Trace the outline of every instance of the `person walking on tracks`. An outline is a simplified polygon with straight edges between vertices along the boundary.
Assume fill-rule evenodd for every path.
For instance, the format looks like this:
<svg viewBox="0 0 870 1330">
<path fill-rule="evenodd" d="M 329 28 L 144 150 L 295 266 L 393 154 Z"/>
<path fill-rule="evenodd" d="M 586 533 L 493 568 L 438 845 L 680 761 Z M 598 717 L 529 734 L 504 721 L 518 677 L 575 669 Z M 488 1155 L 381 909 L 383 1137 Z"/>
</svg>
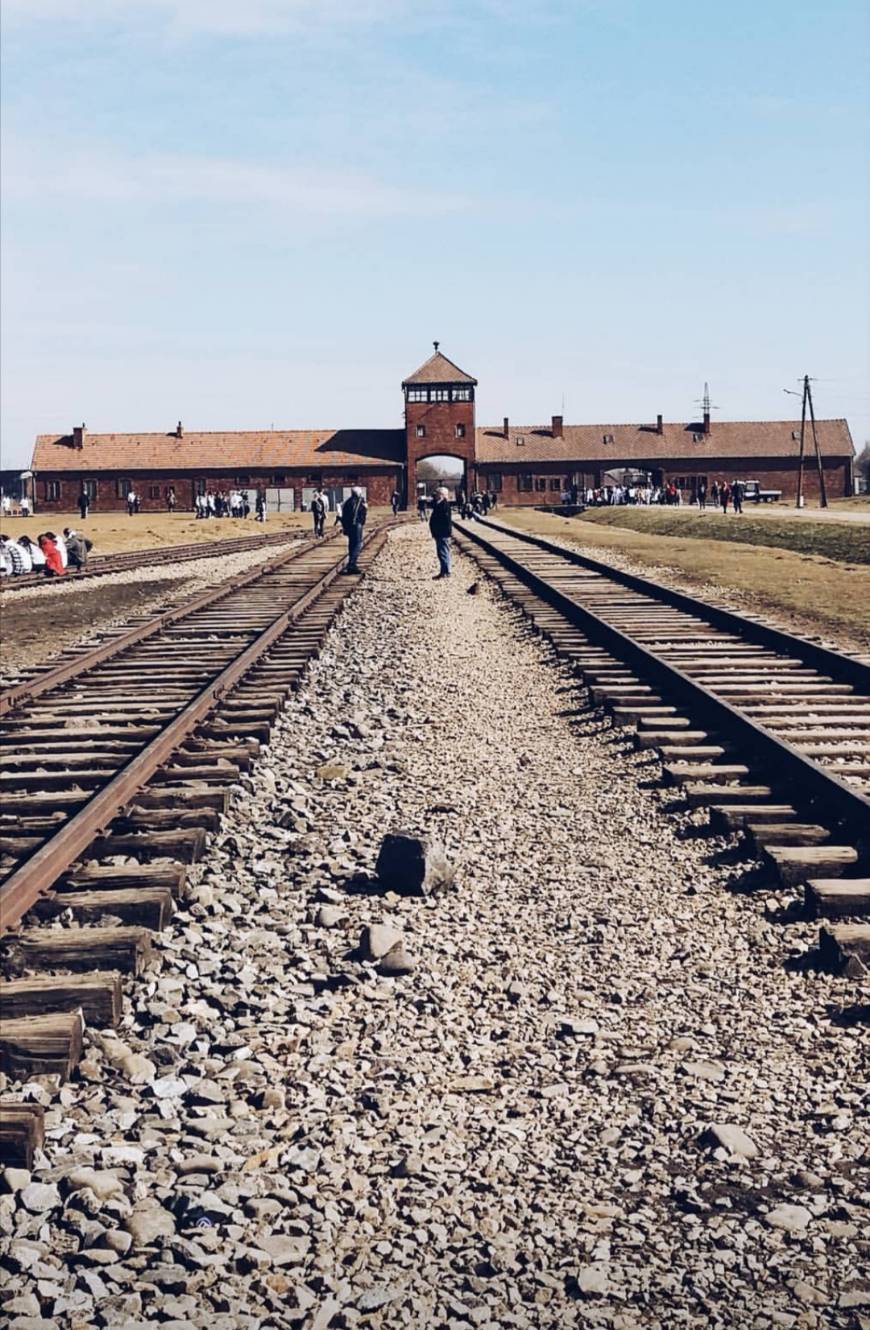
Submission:
<svg viewBox="0 0 870 1330">
<path fill-rule="evenodd" d="M 362 544 L 364 527 L 367 516 L 367 504 L 360 487 L 354 486 L 349 497 L 342 504 L 340 519 L 342 529 L 348 540 L 348 562 L 345 572 L 350 574 L 359 573 L 358 559 Z"/>
<path fill-rule="evenodd" d="M 324 497 L 320 490 L 316 490 L 311 500 L 310 507 L 313 520 L 313 532 L 315 537 L 323 537 L 324 531 L 326 512 L 326 505 Z"/>
<path fill-rule="evenodd" d="M 437 555 L 439 563 L 439 571 L 434 580 L 439 580 L 450 576 L 450 540 L 452 533 L 452 513 L 447 488 L 440 487 L 436 490 L 432 512 L 429 523 L 430 533 L 435 541 Z"/>
<path fill-rule="evenodd" d="M 78 498 L 78 504 L 82 521 L 87 520 L 90 503 L 90 498 L 87 491 L 83 486 Z"/>
<path fill-rule="evenodd" d="M 391 508 L 394 517 L 397 516 L 401 502 L 401 495 L 398 490 L 394 490 L 391 496 Z"/>
</svg>

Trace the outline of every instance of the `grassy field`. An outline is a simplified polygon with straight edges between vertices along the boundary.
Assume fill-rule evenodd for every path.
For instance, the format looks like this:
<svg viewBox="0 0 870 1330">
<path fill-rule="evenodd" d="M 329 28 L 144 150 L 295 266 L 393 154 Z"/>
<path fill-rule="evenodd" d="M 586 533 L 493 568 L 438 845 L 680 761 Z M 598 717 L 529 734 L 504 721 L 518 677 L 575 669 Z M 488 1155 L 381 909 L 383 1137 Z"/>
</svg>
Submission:
<svg viewBox="0 0 870 1330">
<path fill-rule="evenodd" d="M 870 564 L 870 524 L 822 521 L 800 518 L 726 514 L 714 509 L 704 513 L 663 508 L 612 507 L 589 510 L 580 517 L 582 522 L 662 536 L 770 547 L 856 564 Z"/>
<path fill-rule="evenodd" d="M 198 520 L 189 513 L 141 513 L 130 518 L 126 513 L 93 513 L 83 522 L 78 514 L 49 514 L 42 512 L 28 519 L 10 518 L 2 520 L 2 534 L 12 537 L 27 534 L 32 539 L 46 530 L 61 532 L 68 526 L 93 540 L 93 554 L 102 554 L 254 536 L 286 530 L 291 533 L 311 530 L 311 517 L 304 513 L 271 514 L 263 525 L 250 518 L 246 520 L 229 518 Z"/>
<path fill-rule="evenodd" d="M 725 519 L 717 514 L 695 519 L 705 529 L 702 536 L 689 535 L 683 519 L 677 518 L 676 535 L 665 529 L 668 514 L 662 512 L 663 526 L 656 521 L 658 514 L 640 514 L 640 518 L 653 517 L 642 529 L 607 521 L 608 512 L 589 520 L 566 518 L 520 509 L 501 509 L 497 515 L 500 520 L 540 534 L 558 536 L 602 555 L 614 553 L 652 570 L 665 569 L 687 587 L 712 587 L 724 589 L 742 607 L 769 611 L 788 620 L 798 632 L 833 632 L 865 650 L 870 644 L 870 569 L 866 562 L 846 561 L 827 552 L 823 555 L 776 545 L 778 524 L 771 520 L 757 523 L 761 534 L 768 535 L 767 544 L 715 538 L 712 532 L 732 528 L 736 537 L 747 529 L 741 518 Z M 816 539 L 840 538 L 840 526 L 824 526 Z M 798 522 L 787 531 L 797 539 L 805 537 L 807 524 Z M 847 537 L 852 540 L 860 532 L 849 527 Z"/>
</svg>

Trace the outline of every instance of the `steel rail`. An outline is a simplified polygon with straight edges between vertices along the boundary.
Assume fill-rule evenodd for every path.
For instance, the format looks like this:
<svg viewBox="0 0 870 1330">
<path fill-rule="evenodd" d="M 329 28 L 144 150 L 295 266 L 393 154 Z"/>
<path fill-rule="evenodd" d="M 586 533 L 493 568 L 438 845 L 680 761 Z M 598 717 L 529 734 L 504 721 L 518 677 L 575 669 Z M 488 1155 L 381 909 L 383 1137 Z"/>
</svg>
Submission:
<svg viewBox="0 0 870 1330">
<path fill-rule="evenodd" d="M 93 556 L 82 571 L 68 573 L 68 580 L 47 577 L 36 572 L 4 577 L 0 582 L 0 592 L 4 593 L 31 588 L 77 585 L 89 579 L 145 567 L 159 567 L 176 562 L 187 562 L 237 553 L 287 542 L 298 538 L 291 530 L 239 537 L 232 537 L 212 542 L 203 541 L 174 546 L 154 547 Z"/>
<path fill-rule="evenodd" d="M 261 566 L 227 579 L 172 608 L 158 613 L 150 619 L 49 670 L 24 680 L 0 693 L 0 718 L 17 707 L 101 664 L 128 648 L 158 633 L 170 625 L 207 606 L 218 602 L 262 577 L 265 571 L 271 572 L 300 557 L 323 542 L 309 540 L 297 543 L 265 569 Z M 327 540 L 335 539 L 335 533 L 331 533 Z"/>
<path fill-rule="evenodd" d="M 576 550 L 565 549 L 544 537 L 478 516 L 474 521 L 577 565 L 598 573 L 641 594 L 650 596 L 752 642 L 791 656 L 800 658 L 834 678 L 870 692 L 870 664 L 769 624 L 742 615 L 725 607 L 698 601 L 689 594 L 667 586 L 653 579 L 619 569 Z M 469 525 L 463 524 L 463 530 L 470 530 Z"/>
<path fill-rule="evenodd" d="M 870 799 L 786 741 L 778 737 L 680 669 L 550 583 L 479 532 L 477 519 L 471 523 L 457 522 L 457 529 L 492 555 L 541 598 L 594 639 L 670 693 L 688 699 L 694 711 L 707 720 L 711 727 L 737 739 L 757 756 L 764 768 L 773 770 L 798 792 L 795 797 L 804 804 L 809 800 L 826 808 L 837 822 L 852 830 L 862 842 L 870 841 Z M 573 553 L 545 542 L 547 552 L 574 563 Z M 678 593 L 688 604 L 694 617 L 704 617 L 708 608 Z M 731 631 L 746 637 L 739 616 L 732 616 Z M 514 537 L 512 529 L 489 523 L 500 534 Z M 614 570 L 603 564 L 593 569 L 609 576 Z M 580 557 L 584 567 L 595 564 Z M 796 639 L 800 647 L 805 639 Z"/>
<path fill-rule="evenodd" d="M 142 787 L 160 768 L 184 739 L 200 724 L 221 697 L 225 695 L 326 590 L 340 573 L 344 560 L 343 554 L 286 610 L 279 615 L 232 661 L 183 708 L 158 735 L 148 743 L 42 846 L 0 885 L 0 934 L 15 927 L 37 900 L 49 890 L 60 874 L 72 865 L 97 835 L 102 833 Z M 364 548 L 378 550 L 386 537 L 388 525 L 373 530 L 364 543 Z"/>
</svg>

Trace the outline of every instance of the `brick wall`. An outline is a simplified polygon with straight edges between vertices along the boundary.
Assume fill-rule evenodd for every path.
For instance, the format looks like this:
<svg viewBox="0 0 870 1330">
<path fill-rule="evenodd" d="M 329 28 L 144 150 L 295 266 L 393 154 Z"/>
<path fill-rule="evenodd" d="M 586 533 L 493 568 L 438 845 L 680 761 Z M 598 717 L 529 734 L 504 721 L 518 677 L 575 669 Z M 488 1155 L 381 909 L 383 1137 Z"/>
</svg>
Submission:
<svg viewBox="0 0 870 1330">
<path fill-rule="evenodd" d="M 179 471 L 175 473 L 113 473 L 96 477 L 91 473 L 80 474 L 41 472 L 36 479 L 36 512 L 72 513 L 77 510 L 83 479 L 96 480 L 97 493 L 90 504 L 93 512 L 126 512 L 126 500 L 118 491 L 118 481 L 121 476 L 131 481 L 140 501 L 141 511 L 166 511 L 166 493 L 170 486 L 176 491 L 176 512 L 193 511 L 196 480 L 203 479 L 210 490 L 246 489 L 253 502 L 258 488 L 272 487 L 273 472 L 221 473 Z M 403 487 L 402 467 L 385 466 L 383 470 L 358 471 L 285 472 L 281 488 L 294 488 L 294 508 L 301 509 L 303 489 L 316 479 L 328 486 L 349 486 L 357 483 L 366 489 L 370 506 L 387 507 L 394 489 Z M 46 498 L 47 485 L 57 486 L 58 498 Z M 248 478 L 243 482 L 237 478 L 242 473 Z M 158 494 L 151 494 L 152 488 L 159 490 Z"/>
<path fill-rule="evenodd" d="M 418 403 L 407 401 L 406 406 L 407 478 L 410 502 L 415 494 L 417 462 L 430 456 L 447 455 L 463 459 L 466 470 L 466 489 L 470 485 L 475 453 L 475 422 L 473 402 Z M 457 437 L 457 425 L 464 431 L 464 437 Z M 426 432 L 421 438 L 418 434 L 418 427 Z"/>
<path fill-rule="evenodd" d="M 559 502 L 562 488 L 568 488 L 575 482 L 582 487 L 598 487 L 605 468 L 615 466 L 608 458 L 607 463 L 534 463 L 491 465 L 477 464 L 478 482 L 481 489 L 493 488 L 487 480 L 495 474 L 501 476 L 500 503 L 507 505 L 539 505 Z M 705 475 L 709 487 L 713 481 L 758 480 L 763 489 L 781 489 L 783 499 L 794 501 L 797 488 L 797 459 L 761 459 L 758 465 L 743 458 L 705 462 L 703 471 L 698 465 L 675 459 L 659 461 L 658 466 L 664 482 L 682 477 L 690 482 L 692 476 Z M 828 500 L 847 497 L 851 494 L 851 466 L 849 460 L 830 458 L 823 463 Z M 816 502 L 819 496 L 818 475 L 814 456 L 811 464 L 805 464 L 803 491 L 808 502 Z M 519 479 L 522 474 L 532 475 L 532 491 L 519 490 Z M 688 485 L 684 495 L 688 499 Z"/>
</svg>

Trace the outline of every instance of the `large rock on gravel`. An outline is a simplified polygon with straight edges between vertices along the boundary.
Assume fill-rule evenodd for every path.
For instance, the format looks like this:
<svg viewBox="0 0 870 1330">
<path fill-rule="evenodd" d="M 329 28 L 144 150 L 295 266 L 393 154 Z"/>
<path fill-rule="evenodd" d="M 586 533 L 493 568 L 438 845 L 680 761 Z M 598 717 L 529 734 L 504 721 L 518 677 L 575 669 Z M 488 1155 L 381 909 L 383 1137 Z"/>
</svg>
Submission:
<svg viewBox="0 0 870 1330">
<path fill-rule="evenodd" d="M 376 874 L 382 887 L 399 894 L 424 896 L 438 893 L 452 882 L 455 871 L 440 844 L 424 836 L 406 832 L 386 834 L 381 844 L 376 865 Z"/>
<path fill-rule="evenodd" d="M 111 1170 L 98 1170 L 88 1167 L 82 1167 L 74 1170 L 68 1175 L 66 1180 L 70 1193 L 88 1189 L 100 1200 L 107 1200 L 124 1193 L 123 1181 Z"/>
<path fill-rule="evenodd" d="M 782 1204 L 765 1213 L 766 1222 L 771 1226 L 795 1234 L 801 1234 L 805 1232 L 813 1217 L 811 1211 L 804 1206 L 789 1204 Z"/>
<path fill-rule="evenodd" d="M 148 1246 L 156 1242 L 159 1238 L 172 1236 L 175 1232 L 175 1222 L 172 1215 L 158 1202 L 153 1200 L 143 1200 L 136 1205 L 132 1213 L 125 1222 L 125 1227 L 132 1237 L 134 1245 L 138 1247 Z"/>
<path fill-rule="evenodd" d="M 703 1135 L 702 1143 L 714 1149 L 720 1148 L 726 1150 L 731 1156 L 747 1159 L 755 1157 L 758 1153 L 758 1148 L 752 1138 L 738 1126 L 731 1124 L 717 1123 L 711 1125 Z"/>
<path fill-rule="evenodd" d="M 380 961 L 392 951 L 403 943 L 403 936 L 400 931 L 386 924 L 373 924 L 364 927 L 361 934 L 359 946 L 361 955 L 367 960 Z"/>
</svg>

